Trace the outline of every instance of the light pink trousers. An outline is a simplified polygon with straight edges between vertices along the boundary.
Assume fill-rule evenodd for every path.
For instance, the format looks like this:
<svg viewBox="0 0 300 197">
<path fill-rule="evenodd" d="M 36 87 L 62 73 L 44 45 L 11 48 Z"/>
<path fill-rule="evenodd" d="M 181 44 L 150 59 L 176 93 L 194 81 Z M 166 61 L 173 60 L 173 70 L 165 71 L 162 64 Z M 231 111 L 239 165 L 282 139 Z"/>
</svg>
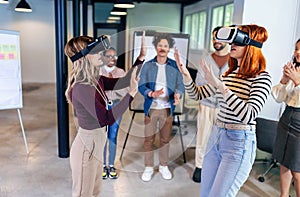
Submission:
<svg viewBox="0 0 300 197">
<path fill-rule="evenodd" d="M 72 187 L 72 197 L 95 197 L 99 196 L 102 178 L 103 152 L 104 147 L 106 139 L 105 127 L 97 129 L 91 130 L 87 130 L 79 128 L 78 132 L 73 142 L 70 153 L 70 162 L 72 173 L 72 178 L 73 182 Z"/>
</svg>

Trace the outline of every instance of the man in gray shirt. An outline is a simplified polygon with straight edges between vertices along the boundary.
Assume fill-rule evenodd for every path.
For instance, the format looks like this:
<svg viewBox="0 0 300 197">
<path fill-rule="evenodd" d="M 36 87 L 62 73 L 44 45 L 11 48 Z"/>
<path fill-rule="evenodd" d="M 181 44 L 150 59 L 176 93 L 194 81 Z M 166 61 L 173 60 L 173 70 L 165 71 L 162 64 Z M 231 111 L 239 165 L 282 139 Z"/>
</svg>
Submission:
<svg viewBox="0 0 300 197">
<path fill-rule="evenodd" d="M 200 100 L 198 113 L 197 124 L 197 133 L 195 161 L 195 168 L 192 179 L 196 182 L 201 182 L 201 173 L 202 165 L 206 149 L 206 147 L 210 134 L 212 130 L 212 127 L 215 121 L 218 110 L 218 105 L 215 97 L 208 97 L 210 98 Z M 212 33 L 212 41 L 215 51 L 212 53 L 204 55 L 201 59 L 205 61 L 207 65 L 211 65 L 214 74 L 218 77 L 228 69 L 227 61 L 229 57 L 228 44 L 219 42 L 220 41 L 215 40 L 215 34 L 220 27 L 215 27 Z M 199 64 L 195 82 L 196 82 L 197 86 L 201 86 L 206 84 L 205 76 Z"/>
</svg>

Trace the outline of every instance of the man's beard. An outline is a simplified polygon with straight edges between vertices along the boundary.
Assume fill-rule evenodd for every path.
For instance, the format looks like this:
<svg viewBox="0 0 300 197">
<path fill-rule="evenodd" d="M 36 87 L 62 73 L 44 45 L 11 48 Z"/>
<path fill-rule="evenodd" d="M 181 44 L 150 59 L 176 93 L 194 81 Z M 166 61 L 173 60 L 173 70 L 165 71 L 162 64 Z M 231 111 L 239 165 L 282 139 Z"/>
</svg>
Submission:
<svg viewBox="0 0 300 197">
<path fill-rule="evenodd" d="M 224 49 L 225 47 L 226 46 L 220 43 L 214 43 L 214 45 L 213 46 L 216 51 L 220 51 Z M 220 45 L 220 47 L 217 47 L 217 45 Z"/>
</svg>

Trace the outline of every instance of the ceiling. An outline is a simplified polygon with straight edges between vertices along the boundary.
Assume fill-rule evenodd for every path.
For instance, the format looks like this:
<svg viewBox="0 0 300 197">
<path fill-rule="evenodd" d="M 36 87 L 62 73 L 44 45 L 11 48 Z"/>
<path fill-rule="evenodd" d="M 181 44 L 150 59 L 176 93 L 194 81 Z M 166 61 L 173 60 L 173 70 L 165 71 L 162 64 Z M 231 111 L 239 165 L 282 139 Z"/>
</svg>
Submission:
<svg viewBox="0 0 300 197">
<path fill-rule="evenodd" d="M 179 3 L 185 5 L 189 5 L 200 1 L 202 0 L 157 0 L 159 1 L 155 0 L 133 0 L 133 2 L 139 3 L 143 2 L 154 3 Z M 113 3 L 116 1 L 114 0 L 90 0 L 93 2 L 100 2 L 109 3 Z"/>
<path fill-rule="evenodd" d="M 98 23 L 105 23 L 107 19 L 110 15 L 110 11 L 112 10 L 115 0 L 91 0 L 91 3 L 96 6 L 94 7 L 95 11 L 95 22 Z M 158 0 L 160 1 L 152 0 L 133 0 L 134 3 L 173 3 L 171 4 L 176 3 L 181 4 L 184 6 L 189 5 L 200 1 L 202 0 Z"/>
<path fill-rule="evenodd" d="M 200 1 L 201 0 L 162 0 L 158 1 L 154 0 L 134 0 L 134 2 L 139 2 L 137 3 L 144 2 L 159 3 L 181 3 L 187 5 Z"/>
</svg>

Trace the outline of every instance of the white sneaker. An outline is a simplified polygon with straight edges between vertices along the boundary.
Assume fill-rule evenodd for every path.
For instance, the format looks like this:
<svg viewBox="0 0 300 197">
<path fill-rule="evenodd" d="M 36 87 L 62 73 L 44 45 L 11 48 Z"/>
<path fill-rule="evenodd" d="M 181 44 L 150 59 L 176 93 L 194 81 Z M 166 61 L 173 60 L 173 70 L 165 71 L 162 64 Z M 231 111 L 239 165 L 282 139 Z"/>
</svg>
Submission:
<svg viewBox="0 0 300 197">
<path fill-rule="evenodd" d="M 161 174 L 163 178 L 164 179 L 168 180 L 172 179 L 172 175 L 170 171 L 169 170 L 168 166 L 163 166 L 159 165 L 159 171 Z"/>
<path fill-rule="evenodd" d="M 150 181 L 152 178 L 152 176 L 154 172 L 154 168 L 152 167 L 145 167 L 145 169 L 142 175 L 141 179 L 146 182 Z"/>
</svg>

